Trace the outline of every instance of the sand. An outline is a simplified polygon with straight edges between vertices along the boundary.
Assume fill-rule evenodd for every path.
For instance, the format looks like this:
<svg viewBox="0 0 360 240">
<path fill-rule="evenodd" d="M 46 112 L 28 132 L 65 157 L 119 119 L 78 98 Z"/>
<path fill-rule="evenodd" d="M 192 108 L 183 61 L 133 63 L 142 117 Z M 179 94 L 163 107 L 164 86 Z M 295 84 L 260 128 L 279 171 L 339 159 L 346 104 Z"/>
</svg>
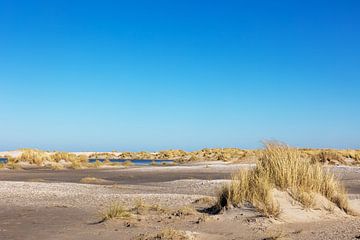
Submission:
<svg viewBox="0 0 360 240">
<path fill-rule="evenodd" d="M 211 166 L 159 167 L 133 167 L 125 169 L 67 170 L 56 171 L 35 169 L 19 171 L 10 171 L 0 170 L 0 239 L 135 239 L 140 236 L 151 236 L 164 229 L 170 228 L 185 231 L 189 237 L 196 239 L 263 239 L 280 236 L 290 239 L 353 239 L 360 234 L 360 221 L 358 217 L 351 217 L 337 210 L 332 214 L 320 205 L 329 203 L 319 197 L 319 209 L 305 211 L 298 205 L 293 203 L 285 192 L 275 192 L 282 207 L 282 212 L 278 219 L 272 220 L 262 217 L 252 209 L 231 209 L 218 215 L 202 213 L 211 203 L 220 187 L 229 181 L 230 174 L 241 166 L 219 164 Z M 105 209 L 113 202 L 119 202 L 131 209 L 139 199 L 150 205 L 158 204 L 167 209 L 166 213 L 151 212 L 135 215 L 129 219 L 112 221 L 96 224 L 101 218 L 98 212 Z M 354 208 L 360 209 L 360 193 L 356 186 L 360 177 L 357 168 L 335 169 L 351 191 L 351 203 Z M 82 177 L 96 177 L 108 180 L 97 184 L 79 183 Z M 185 206 L 199 210 L 189 215 L 183 214 L 179 210 Z"/>
</svg>

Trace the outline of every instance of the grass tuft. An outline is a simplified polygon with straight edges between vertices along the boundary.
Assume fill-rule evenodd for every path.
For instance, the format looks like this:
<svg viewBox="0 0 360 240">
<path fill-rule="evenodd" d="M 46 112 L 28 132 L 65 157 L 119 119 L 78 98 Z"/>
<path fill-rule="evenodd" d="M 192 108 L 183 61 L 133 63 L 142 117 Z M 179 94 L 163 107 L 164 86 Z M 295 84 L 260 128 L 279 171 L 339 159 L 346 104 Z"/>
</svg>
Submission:
<svg viewBox="0 0 360 240">
<path fill-rule="evenodd" d="M 239 207 L 247 203 L 249 203 L 256 208 L 266 216 L 271 217 L 275 217 L 281 212 L 278 204 L 272 195 L 272 189 L 276 188 L 283 191 L 288 191 L 292 197 L 301 203 L 304 207 L 309 208 L 313 205 L 314 194 L 321 194 L 340 208 L 346 212 L 349 212 L 348 199 L 344 188 L 339 181 L 335 179 L 334 175 L 325 170 L 319 163 L 313 163 L 310 159 L 304 158 L 299 150 L 282 144 L 268 143 L 258 160 L 255 168 L 248 170 L 242 170 L 232 176 L 232 182 L 222 190 L 218 200 L 219 207 L 225 207 L 230 205 Z"/>
<path fill-rule="evenodd" d="M 128 166 L 126 167 L 131 166 L 132 166 L 135 164 L 130 160 L 128 160 L 122 163 L 123 166 Z"/>
<path fill-rule="evenodd" d="M 102 214 L 102 220 L 99 222 L 104 222 L 109 220 L 120 219 L 126 219 L 131 217 L 131 213 L 119 203 L 112 203 Z"/>
<path fill-rule="evenodd" d="M 187 240 L 194 239 L 194 238 L 187 235 L 186 232 L 170 228 L 166 228 L 159 232 L 151 235 L 148 235 L 142 234 L 135 239 L 139 240 Z"/>
<path fill-rule="evenodd" d="M 81 183 L 93 184 L 106 182 L 106 180 L 100 178 L 90 177 L 85 177 L 81 179 L 80 180 Z"/>
<path fill-rule="evenodd" d="M 130 210 L 136 214 L 140 215 L 148 213 L 150 211 L 161 213 L 165 213 L 169 211 L 168 210 L 164 208 L 157 204 L 154 204 L 150 205 L 145 203 L 142 199 L 137 199 L 139 200 L 136 200 L 134 208 L 133 208 Z"/>
</svg>

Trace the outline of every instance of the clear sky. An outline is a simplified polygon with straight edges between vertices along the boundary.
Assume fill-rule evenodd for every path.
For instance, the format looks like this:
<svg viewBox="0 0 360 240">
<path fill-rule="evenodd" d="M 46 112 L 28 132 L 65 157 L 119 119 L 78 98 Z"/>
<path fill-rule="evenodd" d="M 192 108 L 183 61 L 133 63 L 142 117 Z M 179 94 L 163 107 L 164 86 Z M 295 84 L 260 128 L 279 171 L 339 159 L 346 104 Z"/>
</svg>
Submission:
<svg viewBox="0 0 360 240">
<path fill-rule="evenodd" d="M 360 1 L 288 1 L 195 1 L 191 0 L 171 1 L 107 1 L 68 1 L 62 0 L 34 1 L 0 0 L 0 150 L 30 147 L 52 150 L 154 150 L 176 148 L 191 150 L 207 147 L 228 147 L 259 148 L 262 140 L 277 139 L 295 146 L 312 147 L 360 148 Z"/>
</svg>

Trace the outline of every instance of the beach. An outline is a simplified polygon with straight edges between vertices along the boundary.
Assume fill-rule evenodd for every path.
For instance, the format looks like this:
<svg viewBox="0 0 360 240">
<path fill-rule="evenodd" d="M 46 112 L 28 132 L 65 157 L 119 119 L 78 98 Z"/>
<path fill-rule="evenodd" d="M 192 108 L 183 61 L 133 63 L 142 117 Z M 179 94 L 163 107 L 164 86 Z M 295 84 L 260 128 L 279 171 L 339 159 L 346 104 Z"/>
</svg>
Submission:
<svg viewBox="0 0 360 240">
<path fill-rule="evenodd" d="M 211 206 L 222 186 L 229 182 L 232 173 L 241 168 L 253 167 L 248 164 L 230 164 L 217 162 L 212 164 L 198 164 L 183 166 L 159 166 L 134 167 L 115 169 L 81 169 L 56 171 L 43 169 L 5 170 L 0 170 L 0 210 L 0 239 L 140 239 L 165 229 L 175 229 L 183 231 L 191 238 L 198 239 L 263 239 L 280 234 L 288 235 L 293 239 L 353 239 L 359 234 L 360 220 L 355 217 L 349 217 L 341 214 L 335 218 L 323 212 L 315 213 L 322 219 L 310 218 L 303 221 L 272 221 L 263 217 L 259 217 L 257 213 L 246 209 L 227 211 L 217 215 L 210 214 L 203 210 Z M 167 211 L 149 211 L 134 215 L 130 218 L 98 223 L 101 219 L 101 212 L 114 202 L 120 203 L 125 207 L 130 209 L 140 202 L 148 206 L 160 206 Z M 345 185 L 348 191 L 351 204 L 356 207 L 360 207 L 360 170 L 356 167 L 343 167 L 339 166 L 331 168 Z M 92 183 L 81 183 L 81 179 L 92 178 Z M 185 208 L 193 210 L 184 213 L 180 212 Z M 95 181 L 100 179 L 104 181 Z"/>
</svg>

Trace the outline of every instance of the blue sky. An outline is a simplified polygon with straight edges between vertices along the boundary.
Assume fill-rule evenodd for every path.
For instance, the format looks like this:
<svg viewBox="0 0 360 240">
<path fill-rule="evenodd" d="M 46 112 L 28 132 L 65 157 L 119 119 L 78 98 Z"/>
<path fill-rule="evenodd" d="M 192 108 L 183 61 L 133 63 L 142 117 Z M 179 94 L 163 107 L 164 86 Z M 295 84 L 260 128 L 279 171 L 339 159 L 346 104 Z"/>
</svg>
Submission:
<svg viewBox="0 0 360 240">
<path fill-rule="evenodd" d="M 154 150 L 176 148 L 191 150 L 207 147 L 229 147 L 260 148 L 262 140 L 277 139 L 295 146 L 310 147 L 360 148 L 360 1 L 147 1 L 32 1 L 0 0 L 0 150 L 30 147 L 53 150 Z"/>
</svg>

